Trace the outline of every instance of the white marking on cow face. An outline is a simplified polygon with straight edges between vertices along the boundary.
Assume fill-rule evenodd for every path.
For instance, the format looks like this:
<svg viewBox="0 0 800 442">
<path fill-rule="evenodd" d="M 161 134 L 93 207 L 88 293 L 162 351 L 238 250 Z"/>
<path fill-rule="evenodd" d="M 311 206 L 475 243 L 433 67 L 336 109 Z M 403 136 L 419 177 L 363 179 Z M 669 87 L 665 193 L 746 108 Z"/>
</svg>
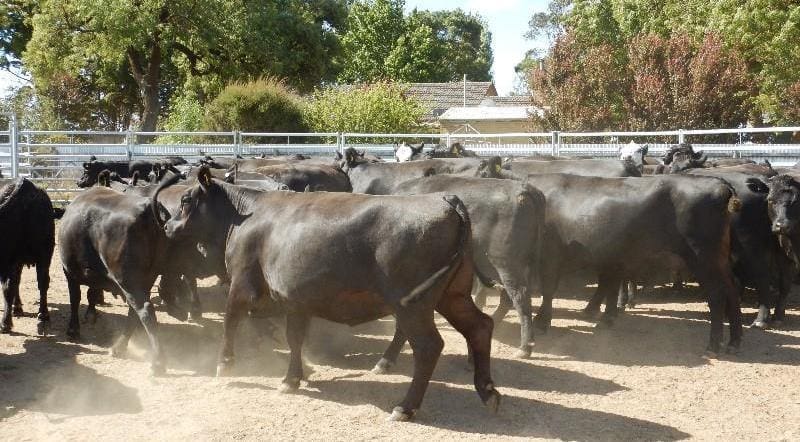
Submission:
<svg viewBox="0 0 800 442">
<path fill-rule="evenodd" d="M 395 150 L 395 157 L 397 162 L 404 162 L 411 161 L 417 158 L 418 154 L 411 146 L 404 142 Z"/>
<path fill-rule="evenodd" d="M 619 160 L 633 159 L 634 155 L 641 149 L 641 146 L 633 141 L 630 142 L 630 143 L 620 148 L 619 155 Z"/>
</svg>

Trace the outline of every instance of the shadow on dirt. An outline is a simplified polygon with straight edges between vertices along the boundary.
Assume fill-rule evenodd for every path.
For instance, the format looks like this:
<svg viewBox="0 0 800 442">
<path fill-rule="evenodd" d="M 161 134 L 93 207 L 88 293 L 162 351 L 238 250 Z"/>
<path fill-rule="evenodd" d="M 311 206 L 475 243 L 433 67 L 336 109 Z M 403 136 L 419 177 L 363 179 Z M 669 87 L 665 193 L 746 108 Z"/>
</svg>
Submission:
<svg viewBox="0 0 800 442">
<path fill-rule="evenodd" d="M 634 440 L 644 438 L 654 440 L 679 440 L 691 436 L 673 427 L 604 412 L 569 407 L 512 396 L 504 395 L 499 415 L 493 416 L 484 408 L 475 392 L 470 388 L 453 388 L 438 382 L 432 382 L 427 391 L 425 401 L 415 420 L 416 424 L 475 434 L 549 438 L 567 440 L 585 440 L 589 434 L 591 440 Z M 340 380 L 309 382 L 307 388 L 301 388 L 300 394 L 320 400 L 349 405 L 373 404 L 388 412 L 404 396 L 408 383 L 386 383 L 358 380 Z"/>
<path fill-rule="evenodd" d="M 76 354 L 102 354 L 106 352 L 93 352 L 79 345 L 59 342 L 49 338 L 32 338 L 24 343 L 25 353 L 0 356 L 0 420 L 7 419 L 23 409 L 37 411 L 47 414 L 48 421 L 55 422 L 77 416 L 96 416 L 114 414 L 134 414 L 142 411 L 142 405 L 136 390 L 75 361 Z"/>
</svg>

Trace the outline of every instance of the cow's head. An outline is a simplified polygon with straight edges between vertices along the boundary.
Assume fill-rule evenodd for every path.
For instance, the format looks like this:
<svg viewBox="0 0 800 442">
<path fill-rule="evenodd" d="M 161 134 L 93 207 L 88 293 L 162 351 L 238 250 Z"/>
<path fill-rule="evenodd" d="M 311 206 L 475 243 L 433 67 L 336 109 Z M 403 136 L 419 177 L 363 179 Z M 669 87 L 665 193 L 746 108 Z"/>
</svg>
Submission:
<svg viewBox="0 0 800 442">
<path fill-rule="evenodd" d="M 498 156 L 494 156 L 487 159 L 481 160 L 475 175 L 482 178 L 503 178 L 503 163 L 502 159 Z"/>
<path fill-rule="evenodd" d="M 670 165 L 671 174 L 694 168 L 703 168 L 707 160 L 707 156 L 703 154 L 703 151 L 694 152 L 692 145 L 687 143 L 683 143 L 679 145 L 671 147 L 664 157 L 664 165 Z"/>
<path fill-rule="evenodd" d="M 191 237 L 203 237 L 208 238 L 211 232 L 205 231 L 204 226 L 211 224 L 200 220 L 215 220 L 215 214 L 210 212 L 208 201 L 212 193 L 220 191 L 219 186 L 214 182 L 212 174 L 207 166 L 201 166 L 198 172 L 197 179 L 198 184 L 189 188 L 182 196 L 177 213 L 167 221 L 162 220 L 159 212 L 155 209 L 158 205 L 158 194 L 165 188 L 177 182 L 179 178 L 174 175 L 161 183 L 153 196 L 154 213 L 159 224 L 163 225 L 167 238 L 172 239 L 184 236 Z"/>
<path fill-rule="evenodd" d="M 94 185 L 98 182 L 98 175 L 107 167 L 104 163 L 93 160 L 95 161 L 83 162 L 83 174 L 76 183 L 79 188 L 86 188 L 90 187 Z"/>
<path fill-rule="evenodd" d="M 772 225 L 772 231 L 777 234 L 782 235 L 793 236 L 798 233 L 798 224 L 800 224 L 800 184 L 792 176 L 783 174 L 775 176 L 769 179 L 769 185 L 767 197 L 768 211 Z M 758 179 L 748 179 L 748 186 L 753 190 L 753 185 L 758 186 L 760 191 L 763 192 L 766 185 Z"/>
<path fill-rule="evenodd" d="M 424 142 L 416 146 L 408 144 L 404 142 L 399 145 L 395 145 L 394 154 L 397 162 L 405 162 L 414 160 L 419 159 L 424 147 Z"/>
<path fill-rule="evenodd" d="M 357 167 L 359 164 L 363 164 L 369 162 L 364 158 L 365 154 L 365 151 L 358 151 L 351 147 L 345 150 L 343 157 L 340 162 L 340 168 L 346 172 L 350 169 Z"/>
</svg>

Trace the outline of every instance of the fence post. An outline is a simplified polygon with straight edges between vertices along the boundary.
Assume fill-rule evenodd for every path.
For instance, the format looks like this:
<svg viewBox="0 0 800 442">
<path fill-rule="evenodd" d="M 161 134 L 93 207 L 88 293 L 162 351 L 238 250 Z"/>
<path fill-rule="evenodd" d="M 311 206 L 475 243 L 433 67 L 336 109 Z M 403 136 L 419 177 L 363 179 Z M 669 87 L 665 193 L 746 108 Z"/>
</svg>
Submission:
<svg viewBox="0 0 800 442">
<path fill-rule="evenodd" d="M 346 146 L 346 135 L 345 133 L 341 133 L 341 142 L 340 151 L 343 156 L 345 154 Z"/>
<path fill-rule="evenodd" d="M 129 130 L 126 131 L 126 152 L 129 162 L 132 158 L 133 154 L 133 148 L 135 133 L 129 129 Z"/>
<path fill-rule="evenodd" d="M 678 144 L 683 144 L 685 141 L 685 137 L 684 130 L 682 129 L 678 129 Z"/>
<path fill-rule="evenodd" d="M 560 138 L 559 131 L 552 131 L 551 135 L 551 139 L 552 155 L 555 156 L 559 156 L 560 154 L 560 145 L 561 143 Z"/>
<path fill-rule="evenodd" d="M 12 178 L 17 178 L 19 175 L 19 161 L 18 142 L 17 121 L 16 114 L 13 113 L 9 115 L 9 130 L 11 173 Z"/>
<path fill-rule="evenodd" d="M 234 157 L 241 155 L 241 132 L 237 130 L 235 130 L 233 134 L 234 153 Z"/>
</svg>

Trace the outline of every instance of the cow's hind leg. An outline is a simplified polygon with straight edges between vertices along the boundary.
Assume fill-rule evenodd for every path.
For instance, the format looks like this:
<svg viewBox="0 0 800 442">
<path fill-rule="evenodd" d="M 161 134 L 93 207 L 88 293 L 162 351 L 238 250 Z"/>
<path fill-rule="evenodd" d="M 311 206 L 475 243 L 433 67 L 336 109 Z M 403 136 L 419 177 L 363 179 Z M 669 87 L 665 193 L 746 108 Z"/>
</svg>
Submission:
<svg viewBox="0 0 800 442">
<path fill-rule="evenodd" d="M 184 285 L 189 294 L 190 300 L 190 308 L 188 317 L 190 321 L 194 321 L 196 322 L 202 320 L 202 316 L 203 312 L 201 303 L 200 302 L 197 287 L 196 276 L 184 275 L 182 277 Z"/>
<path fill-rule="evenodd" d="M 69 338 L 73 340 L 76 340 L 80 338 L 79 310 L 81 297 L 80 285 L 64 271 L 66 277 L 70 303 L 70 317 L 66 333 Z"/>
<path fill-rule="evenodd" d="M 247 314 L 249 302 L 248 299 L 256 299 L 260 291 L 248 281 L 240 279 L 232 279 L 226 305 L 226 312 L 223 327 L 223 335 L 222 339 L 223 343 L 218 361 L 216 373 L 217 377 L 229 375 L 235 362 L 234 350 L 235 342 L 235 335 L 242 317 Z"/>
<path fill-rule="evenodd" d="M 144 328 L 149 340 L 152 352 L 151 371 L 154 376 L 162 375 L 166 372 L 165 360 L 158 334 L 158 325 L 154 307 L 149 300 L 149 293 L 146 289 L 134 292 L 124 292 L 129 307 L 134 310 Z"/>
<path fill-rule="evenodd" d="M 22 317 L 25 315 L 23 306 L 18 290 L 15 297 L 14 296 L 13 305 L 13 316 L 16 317 Z"/>
<path fill-rule="evenodd" d="M 93 324 L 95 324 L 99 315 L 96 306 L 103 302 L 103 290 L 97 288 L 89 287 L 87 291 L 87 298 L 88 306 L 86 311 L 84 315 L 84 321 Z"/>
<path fill-rule="evenodd" d="M 130 338 L 140 323 L 139 317 L 134 309 L 129 306 L 128 310 L 128 314 L 121 334 L 114 343 L 111 348 L 110 351 L 111 356 L 121 358 L 125 356 L 127 352 L 127 348 Z"/>
<path fill-rule="evenodd" d="M 419 408 L 433 372 L 444 345 L 443 341 L 435 325 L 433 311 L 416 305 L 399 310 L 396 316 L 398 326 L 407 337 L 413 351 L 414 359 L 414 371 L 411 384 L 403 401 L 393 409 L 390 419 L 396 421 L 405 421 L 411 419 Z"/>
<path fill-rule="evenodd" d="M 477 308 L 469 297 L 456 293 L 451 292 L 444 295 L 435 309 L 460 333 L 464 336 L 473 356 L 474 370 L 474 382 L 475 388 L 484 404 L 488 406 L 495 413 L 499 406 L 500 394 L 494 387 L 494 383 L 491 378 L 490 363 L 491 343 L 493 327 L 493 320 Z"/>
<path fill-rule="evenodd" d="M 51 259 L 51 255 L 47 255 L 38 262 L 36 266 L 37 278 L 37 284 L 40 295 L 40 300 L 39 311 L 37 317 L 37 333 L 40 335 L 45 335 L 50 324 L 50 318 L 48 306 L 48 293 L 50 281 L 49 272 L 49 268 Z"/>
<path fill-rule="evenodd" d="M 302 347 L 310 320 L 310 316 L 304 313 L 296 312 L 288 312 L 286 318 L 286 335 L 290 351 L 290 359 L 287 373 L 279 389 L 281 393 L 290 393 L 296 391 L 299 387 L 300 381 L 303 377 L 303 367 L 301 353 Z"/>
<path fill-rule="evenodd" d="M 391 368 L 395 365 L 400 352 L 407 341 L 406 335 L 401 331 L 400 327 L 396 324 L 393 338 L 389 346 L 385 351 L 382 357 L 372 370 L 373 373 L 378 374 L 385 374 L 389 372 Z"/>
<path fill-rule="evenodd" d="M 518 350 L 514 355 L 519 358 L 528 358 L 531 354 L 534 336 L 533 330 L 531 300 L 527 288 L 518 283 L 516 279 L 511 278 L 504 276 L 502 278 L 505 289 L 501 293 L 501 302 L 492 318 L 496 322 L 501 321 L 507 312 L 503 312 L 501 317 L 499 314 L 506 298 L 505 304 L 511 304 L 515 309 L 519 317 L 520 325 L 520 345 Z"/>
<path fill-rule="evenodd" d="M 0 333 L 10 333 L 13 326 L 12 311 L 15 298 L 13 291 L 11 290 L 12 280 L 10 273 L 6 274 L 0 274 L 0 289 L 2 290 L 4 309 L 2 319 L 2 323 L 0 323 Z"/>
</svg>

